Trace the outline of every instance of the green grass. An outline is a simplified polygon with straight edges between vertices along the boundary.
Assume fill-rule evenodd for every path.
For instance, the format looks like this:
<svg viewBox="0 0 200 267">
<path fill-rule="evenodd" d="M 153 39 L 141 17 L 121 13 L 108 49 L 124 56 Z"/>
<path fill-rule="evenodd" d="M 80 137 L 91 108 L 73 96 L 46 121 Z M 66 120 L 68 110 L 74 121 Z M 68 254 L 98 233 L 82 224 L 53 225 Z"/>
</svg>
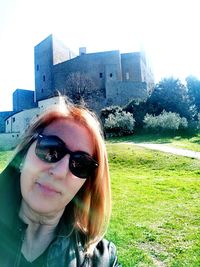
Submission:
<svg viewBox="0 0 200 267">
<path fill-rule="evenodd" d="M 200 161 L 184 157 L 177 156 L 156 151 L 149 150 L 132 145 L 118 143 L 108 142 L 107 146 L 109 157 L 112 191 L 112 199 L 113 205 L 111 221 L 106 237 L 114 242 L 117 247 L 119 259 L 123 266 L 128 267 L 136 266 L 141 267 L 147 266 L 194 267 L 200 266 L 200 255 L 199 251 L 200 243 L 200 174 Z M 0 168 L 2 169 L 12 152 L 0 152 Z"/>
<path fill-rule="evenodd" d="M 8 162 L 8 161 L 11 157 L 12 155 L 12 151 L 0 151 L 0 171 L 3 169 Z"/>
<path fill-rule="evenodd" d="M 191 135 L 185 134 L 172 134 L 148 133 L 144 133 L 140 132 L 129 136 L 123 137 L 113 138 L 109 139 L 109 142 L 115 142 L 113 143 L 120 142 L 127 142 L 142 143 L 140 142 L 162 144 L 178 147 L 181 148 L 189 149 L 191 150 L 200 152 L 200 134 Z"/>
<path fill-rule="evenodd" d="M 132 145 L 107 143 L 109 156 L 112 186 L 113 212 L 107 238 L 114 241 L 118 249 L 119 259 L 123 266 L 195 266 L 200 266 L 199 245 L 200 247 L 200 224 L 199 220 L 200 214 L 200 161 L 183 157 L 176 156 L 144 149 Z"/>
</svg>

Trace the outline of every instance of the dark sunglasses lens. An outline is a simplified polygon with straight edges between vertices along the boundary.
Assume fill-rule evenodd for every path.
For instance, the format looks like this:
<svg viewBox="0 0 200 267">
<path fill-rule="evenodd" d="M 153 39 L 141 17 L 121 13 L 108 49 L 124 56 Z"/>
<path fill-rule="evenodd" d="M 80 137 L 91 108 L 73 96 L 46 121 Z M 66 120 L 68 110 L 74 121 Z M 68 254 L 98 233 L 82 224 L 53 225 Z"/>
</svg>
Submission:
<svg viewBox="0 0 200 267">
<path fill-rule="evenodd" d="M 96 168 L 98 167 L 98 163 L 89 155 L 87 153 L 81 152 L 71 152 L 66 148 L 64 143 L 60 139 L 55 136 L 51 136 L 39 135 L 36 146 L 35 151 L 36 155 L 42 160 L 46 162 L 51 163 L 57 162 L 63 158 L 66 154 L 70 154 L 69 167 L 69 168 L 73 175 L 74 175 L 80 178 L 87 178 L 91 176 Z"/>
<path fill-rule="evenodd" d="M 46 136 L 41 136 L 43 137 L 39 138 L 37 143 L 36 146 L 35 152 L 38 157 L 43 161 L 51 163 L 59 161 L 63 156 L 62 145 L 55 138 Z"/>
<path fill-rule="evenodd" d="M 80 178 L 87 178 L 91 176 L 94 171 L 94 169 L 99 165 L 95 165 L 93 159 L 89 156 L 86 154 L 80 154 L 79 153 L 72 155 L 70 158 L 69 166 L 71 173 Z"/>
</svg>

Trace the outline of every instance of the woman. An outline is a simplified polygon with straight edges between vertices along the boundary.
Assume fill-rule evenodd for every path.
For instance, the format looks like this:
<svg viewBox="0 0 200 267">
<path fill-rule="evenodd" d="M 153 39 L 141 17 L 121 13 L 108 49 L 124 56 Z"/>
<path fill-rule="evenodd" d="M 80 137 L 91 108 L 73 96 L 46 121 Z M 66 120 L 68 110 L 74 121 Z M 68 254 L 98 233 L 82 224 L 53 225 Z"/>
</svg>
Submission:
<svg viewBox="0 0 200 267">
<path fill-rule="evenodd" d="M 115 245 L 102 238 L 108 225 L 110 213 L 110 186 L 107 156 L 99 124 L 94 115 L 86 109 L 67 103 L 61 98 L 60 103 L 47 111 L 28 129 L 22 141 L 17 148 L 13 158 L 1 175 L 0 182 L 0 266 L 38 266 L 58 267 L 71 266 L 118 266 Z"/>
</svg>

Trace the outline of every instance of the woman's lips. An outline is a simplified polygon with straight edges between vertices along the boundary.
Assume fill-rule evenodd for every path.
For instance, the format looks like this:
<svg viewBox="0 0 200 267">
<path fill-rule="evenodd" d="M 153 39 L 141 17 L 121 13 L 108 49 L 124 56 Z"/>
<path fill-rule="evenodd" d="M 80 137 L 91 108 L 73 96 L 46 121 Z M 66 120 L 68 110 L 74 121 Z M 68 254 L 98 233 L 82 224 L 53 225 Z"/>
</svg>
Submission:
<svg viewBox="0 0 200 267">
<path fill-rule="evenodd" d="M 36 185 L 37 184 L 39 188 L 42 192 L 43 193 L 46 195 L 53 196 L 51 195 L 60 194 L 62 193 L 59 191 L 51 185 L 47 184 L 38 183 L 37 181 Z"/>
</svg>

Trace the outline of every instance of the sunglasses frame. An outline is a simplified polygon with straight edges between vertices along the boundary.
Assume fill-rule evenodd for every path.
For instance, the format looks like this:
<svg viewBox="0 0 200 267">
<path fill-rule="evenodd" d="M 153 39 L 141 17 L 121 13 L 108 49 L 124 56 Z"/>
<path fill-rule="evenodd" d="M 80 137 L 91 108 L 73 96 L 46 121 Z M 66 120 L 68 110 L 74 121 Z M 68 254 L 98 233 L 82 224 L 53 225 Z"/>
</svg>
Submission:
<svg viewBox="0 0 200 267">
<path fill-rule="evenodd" d="M 67 148 L 63 140 L 58 137 L 59 136 L 53 135 L 49 135 L 39 134 L 37 138 L 37 141 L 35 149 L 35 153 L 38 158 L 43 161 L 50 164 L 55 163 L 61 160 L 64 156 L 68 154 L 70 155 L 69 162 L 69 168 L 72 174 L 80 178 L 85 179 L 89 177 L 93 174 L 95 169 L 99 166 L 98 162 L 91 156 L 86 152 L 82 151 L 72 151 Z M 86 172 L 81 174 L 81 171 L 76 165 L 75 164 L 80 164 L 82 159 L 83 168 L 84 166 L 85 170 L 81 170 L 84 172 L 85 171 Z M 55 148 L 54 155 L 50 155 L 50 148 Z M 49 148 L 48 146 L 48 138 L 52 140 L 52 144 L 49 143 Z M 86 159 L 88 164 L 83 164 Z M 47 151 L 49 149 L 48 153 L 45 153 L 45 149 Z M 44 144 L 42 142 L 43 140 Z M 47 142 L 47 144 L 44 143 Z"/>
</svg>

